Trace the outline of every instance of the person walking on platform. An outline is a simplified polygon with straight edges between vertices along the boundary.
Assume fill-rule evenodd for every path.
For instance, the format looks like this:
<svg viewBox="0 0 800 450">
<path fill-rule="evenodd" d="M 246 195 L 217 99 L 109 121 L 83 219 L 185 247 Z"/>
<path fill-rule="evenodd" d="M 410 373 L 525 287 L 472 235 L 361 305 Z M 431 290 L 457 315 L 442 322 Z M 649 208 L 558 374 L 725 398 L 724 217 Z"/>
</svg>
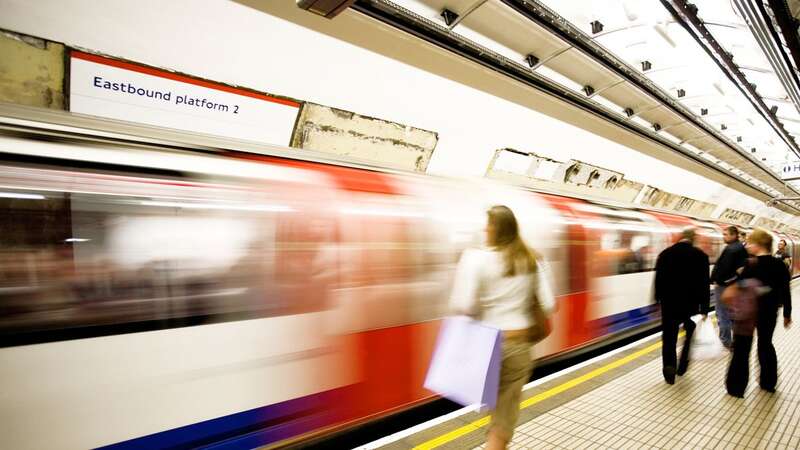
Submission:
<svg viewBox="0 0 800 450">
<path fill-rule="evenodd" d="M 735 281 L 740 271 L 746 265 L 748 255 L 743 243 L 739 241 L 739 230 L 734 226 L 728 226 L 723 233 L 723 238 L 726 245 L 716 262 L 711 274 L 711 280 L 714 284 L 714 300 L 720 340 L 725 347 L 730 350 L 732 343 L 732 323 L 729 310 L 720 299 L 725 288 Z"/>
<path fill-rule="evenodd" d="M 533 369 L 531 354 L 532 344 L 529 333 L 534 324 L 533 306 L 536 301 L 545 313 L 551 312 L 555 305 L 544 262 L 536 258 L 534 252 L 524 243 L 519 234 L 517 221 L 512 211 L 506 206 L 494 206 L 487 211 L 486 233 L 488 249 L 465 252 L 458 265 L 451 301 L 451 308 L 459 313 L 473 316 L 491 327 L 502 330 L 502 355 L 497 403 L 491 415 L 486 448 L 493 450 L 506 448 L 514 433 L 519 413 L 519 406 L 522 388 L 529 379 Z"/>
<path fill-rule="evenodd" d="M 788 329 L 792 322 L 791 315 L 792 309 L 789 271 L 782 261 L 771 256 L 772 236 L 762 229 L 756 229 L 750 235 L 747 246 L 748 252 L 756 257 L 756 262 L 746 265 L 741 275 L 742 281 L 754 280 L 758 281 L 748 289 L 755 290 L 755 295 L 742 298 L 745 287 L 733 289 L 725 294 L 726 299 L 731 298 L 734 304 L 736 316 L 734 321 L 733 354 L 726 377 L 727 393 L 735 397 L 743 398 L 749 379 L 749 364 L 754 327 L 758 334 L 757 349 L 760 372 L 760 388 L 769 392 L 775 392 L 777 381 L 777 358 L 772 339 L 778 316 L 778 310 L 782 305 L 784 327 Z M 748 308 L 736 304 L 744 300 L 756 303 Z M 753 311 L 748 317 L 739 312 L 743 310 Z M 738 299 L 732 298 L 738 295 Z"/>
<path fill-rule="evenodd" d="M 775 257 L 782 261 L 786 265 L 791 275 L 792 265 L 793 264 L 791 256 L 787 248 L 787 243 L 785 239 L 781 239 L 778 244 L 778 249 L 775 254 Z"/>
<path fill-rule="evenodd" d="M 657 258 L 655 270 L 655 287 L 654 294 L 656 302 L 661 305 L 662 323 L 662 345 L 663 375 L 667 384 L 674 384 L 676 374 L 683 375 L 688 369 L 691 339 L 696 326 L 690 317 L 699 312 L 706 318 L 709 307 L 709 260 L 707 255 L 694 245 L 695 231 L 691 229 L 683 230 L 678 242 L 661 252 Z M 676 347 L 679 328 L 682 323 L 686 334 L 684 344 L 679 361 L 676 368 Z"/>
</svg>

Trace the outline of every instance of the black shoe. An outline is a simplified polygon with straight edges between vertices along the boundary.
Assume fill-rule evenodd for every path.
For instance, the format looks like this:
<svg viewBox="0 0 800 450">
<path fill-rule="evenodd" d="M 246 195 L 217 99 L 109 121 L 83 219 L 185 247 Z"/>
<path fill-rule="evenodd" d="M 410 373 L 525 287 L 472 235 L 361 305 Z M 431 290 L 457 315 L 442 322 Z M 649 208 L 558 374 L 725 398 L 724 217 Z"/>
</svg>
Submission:
<svg viewBox="0 0 800 450">
<path fill-rule="evenodd" d="M 743 399 L 744 397 L 744 393 L 733 393 L 729 391 L 728 390 L 727 394 L 737 398 Z"/>
<path fill-rule="evenodd" d="M 760 388 L 765 391 L 771 393 L 775 393 L 776 391 L 775 387 L 766 387 L 762 385 Z"/>
<path fill-rule="evenodd" d="M 675 372 L 676 374 L 675 368 L 671 367 L 664 367 L 662 371 L 665 381 L 668 384 L 673 385 L 675 381 Z"/>
<path fill-rule="evenodd" d="M 688 368 L 688 364 L 686 365 L 679 365 L 675 375 L 682 376 L 687 372 Z"/>
</svg>

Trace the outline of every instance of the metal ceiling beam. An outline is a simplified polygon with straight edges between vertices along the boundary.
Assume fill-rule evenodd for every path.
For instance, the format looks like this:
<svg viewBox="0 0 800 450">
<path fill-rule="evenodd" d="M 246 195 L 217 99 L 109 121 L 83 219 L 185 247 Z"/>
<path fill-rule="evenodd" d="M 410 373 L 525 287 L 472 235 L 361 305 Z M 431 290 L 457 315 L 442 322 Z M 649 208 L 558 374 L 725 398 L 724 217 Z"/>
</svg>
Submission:
<svg viewBox="0 0 800 450">
<path fill-rule="evenodd" d="M 553 96 L 577 108 L 594 114 L 626 130 L 667 147 L 686 158 L 707 168 L 745 187 L 759 197 L 774 197 L 769 191 L 712 163 L 653 131 L 649 128 L 627 120 L 624 115 L 611 111 L 583 95 L 534 72 L 528 66 L 498 54 L 491 50 L 474 43 L 458 35 L 445 26 L 421 16 L 388 0 L 359 0 L 351 7 L 360 13 L 415 36 L 421 39 L 538 90 Z M 726 144 L 741 156 L 734 145 L 712 128 L 700 120 L 689 110 L 673 100 L 662 90 L 662 95 L 671 107 L 684 111 L 686 120 Z M 624 72 L 637 77 L 642 84 L 650 85 L 650 88 L 643 88 L 644 92 L 659 88 L 602 48 L 596 46 L 601 55 L 613 58 Z M 800 193 L 791 188 L 787 188 L 779 177 L 760 163 L 745 155 L 746 159 L 763 170 L 764 174 L 781 186 L 771 188 L 785 192 Z M 550 20 L 566 24 L 565 20 L 551 12 Z M 798 214 L 799 208 L 787 205 L 785 211 L 791 214 Z M 581 32 L 577 31 L 572 33 L 574 39 L 582 38 Z"/>
<path fill-rule="evenodd" d="M 795 109 L 800 113 L 800 82 L 793 61 L 784 49 L 779 26 L 768 11 L 768 6 L 764 0 L 733 0 L 733 3 L 739 11 L 740 15 L 745 18 L 751 33 L 762 50 L 773 70 L 773 74 L 779 81 L 794 104 Z"/>
<path fill-rule="evenodd" d="M 800 150 L 793 136 L 788 132 L 780 121 L 770 112 L 769 108 L 758 94 L 754 87 L 733 61 L 731 54 L 726 51 L 713 36 L 702 21 L 697 15 L 697 9 L 684 0 L 661 0 L 662 4 L 696 41 L 712 58 L 722 71 L 740 90 L 764 119 L 771 125 L 776 132 L 796 156 L 800 159 Z"/>
<path fill-rule="evenodd" d="M 800 78 L 797 71 L 800 66 L 800 38 L 798 35 L 798 26 L 797 22 L 792 15 L 786 0 L 759 0 L 758 6 L 764 20 L 769 25 L 770 31 L 776 44 L 776 50 L 780 53 L 796 89 L 797 96 L 791 96 L 796 100 L 800 97 Z M 800 101 L 794 101 L 795 107 L 800 113 Z M 786 53 L 785 48 L 789 48 L 789 54 Z"/>
</svg>

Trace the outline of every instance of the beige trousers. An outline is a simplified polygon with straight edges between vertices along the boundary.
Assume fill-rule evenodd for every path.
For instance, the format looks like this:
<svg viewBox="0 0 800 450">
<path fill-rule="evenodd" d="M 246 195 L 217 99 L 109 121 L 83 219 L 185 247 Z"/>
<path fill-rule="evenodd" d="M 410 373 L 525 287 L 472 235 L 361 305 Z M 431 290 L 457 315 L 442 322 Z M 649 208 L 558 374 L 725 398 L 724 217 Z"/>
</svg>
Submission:
<svg viewBox="0 0 800 450">
<path fill-rule="evenodd" d="M 532 344 L 522 339 L 505 339 L 502 344 L 502 359 L 499 384 L 499 391 L 495 410 L 491 411 L 491 419 L 489 430 L 494 430 L 503 438 L 509 441 L 513 435 L 519 415 L 519 406 L 522 388 L 530 377 L 533 367 L 530 352 Z"/>
</svg>

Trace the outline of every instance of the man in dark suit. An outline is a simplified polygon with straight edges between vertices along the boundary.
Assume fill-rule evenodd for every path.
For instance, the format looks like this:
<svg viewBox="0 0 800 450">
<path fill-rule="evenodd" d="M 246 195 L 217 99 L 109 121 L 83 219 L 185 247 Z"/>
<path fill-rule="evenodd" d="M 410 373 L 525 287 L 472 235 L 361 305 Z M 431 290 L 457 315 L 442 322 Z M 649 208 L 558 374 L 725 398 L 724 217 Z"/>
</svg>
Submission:
<svg viewBox="0 0 800 450">
<path fill-rule="evenodd" d="M 663 374 L 667 384 L 674 384 L 676 374 L 683 375 L 688 368 L 691 339 L 696 326 L 690 317 L 699 312 L 706 318 L 709 308 L 709 258 L 703 251 L 694 246 L 695 232 L 692 228 L 683 231 L 678 242 L 661 252 L 657 259 L 655 271 L 655 285 L 654 294 L 656 302 L 661 305 L 662 321 L 662 346 Z M 682 323 L 686 334 L 680 361 L 676 368 L 676 347 L 679 327 Z"/>
</svg>

